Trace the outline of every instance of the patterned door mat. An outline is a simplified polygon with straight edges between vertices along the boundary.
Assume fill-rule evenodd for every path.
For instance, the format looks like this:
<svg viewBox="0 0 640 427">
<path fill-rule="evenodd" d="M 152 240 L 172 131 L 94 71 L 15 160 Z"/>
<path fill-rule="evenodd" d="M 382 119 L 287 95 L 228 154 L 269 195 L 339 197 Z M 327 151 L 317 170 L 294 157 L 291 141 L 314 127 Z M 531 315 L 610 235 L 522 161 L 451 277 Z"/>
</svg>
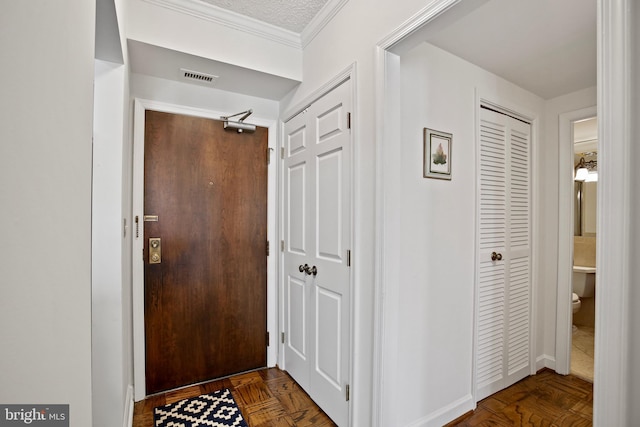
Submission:
<svg viewBox="0 0 640 427">
<path fill-rule="evenodd" d="M 248 427 L 231 393 L 228 389 L 223 389 L 212 393 L 201 395 L 197 397 L 182 400 L 168 405 L 157 407 L 154 410 L 154 423 L 155 427 Z"/>
</svg>

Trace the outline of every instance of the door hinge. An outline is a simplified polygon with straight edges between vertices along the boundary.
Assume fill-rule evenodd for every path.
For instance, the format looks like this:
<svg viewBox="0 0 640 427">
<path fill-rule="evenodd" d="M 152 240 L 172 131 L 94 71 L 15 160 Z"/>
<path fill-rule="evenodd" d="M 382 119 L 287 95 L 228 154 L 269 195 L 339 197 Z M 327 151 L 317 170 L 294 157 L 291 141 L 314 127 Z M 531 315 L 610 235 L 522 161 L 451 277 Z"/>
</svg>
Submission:
<svg viewBox="0 0 640 427">
<path fill-rule="evenodd" d="M 347 115 L 347 128 L 350 129 L 351 129 L 351 112 L 348 112 Z"/>
<path fill-rule="evenodd" d="M 267 164 L 268 166 L 271 162 L 271 152 L 273 149 L 269 147 L 267 149 Z"/>
<path fill-rule="evenodd" d="M 285 157 L 285 148 L 283 147 L 281 147 L 281 159 L 284 159 Z"/>
<path fill-rule="evenodd" d="M 269 347 L 270 345 L 270 334 L 268 330 L 266 333 L 266 346 Z"/>
<path fill-rule="evenodd" d="M 281 343 L 284 344 L 285 342 L 285 334 L 283 331 L 281 334 Z"/>
<path fill-rule="evenodd" d="M 266 256 L 269 256 L 270 254 L 270 243 L 267 239 L 266 246 Z"/>
<path fill-rule="evenodd" d="M 347 266 L 350 267 L 351 265 L 351 250 L 347 250 Z"/>
<path fill-rule="evenodd" d="M 348 383 L 345 388 L 346 396 L 346 401 L 349 401 L 350 399 L 350 387 Z"/>
<path fill-rule="evenodd" d="M 285 249 L 285 241 L 283 240 L 281 240 L 280 248 L 283 253 Z"/>
</svg>

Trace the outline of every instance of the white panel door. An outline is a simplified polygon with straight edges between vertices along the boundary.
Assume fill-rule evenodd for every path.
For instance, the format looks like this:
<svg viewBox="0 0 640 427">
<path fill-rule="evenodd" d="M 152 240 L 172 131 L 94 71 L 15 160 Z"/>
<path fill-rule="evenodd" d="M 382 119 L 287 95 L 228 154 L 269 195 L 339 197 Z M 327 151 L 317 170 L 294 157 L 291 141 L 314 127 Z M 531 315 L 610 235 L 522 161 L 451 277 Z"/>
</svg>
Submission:
<svg viewBox="0 0 640 427">
<path fill-rule="evenodd" d="M 285 124 L 284 182 L 285 292 L 285 365 L 287 370 L 321 408 L 340 426 L 348 426 L 348 411 L 347 391 L 349 374 L 350 334 L 350 275 L 349 271 L 351 188 L 350 175 L 351 137 L 348 122 L 350 107 L 350 82 L 347 81 L 317 101 Z"/>
<path fill-rule="evenodd" d="M 531 363 L 530 352 L 531 281 L 530 266 L 530 141 L 531 125 L 501 113 L 482 108 L 480 115 L 478 222 L 477 298 L 476 333 L 476 400 L 480 400 L 508 386 L 529 375 Z"/>
<path fill-rule="evenodd" d="M 300 114 L 285 124 L 284 199 L 284 231 L 285 243 L 284 266 L 285 316 L 285 353 L 286 369 L 306 391 L 309 386 L 309 362 L 311 358 L 310 349 L 309 320 L 311 297 L 310 292 L 311 280 L 306 272 L 300 270 L 299 266 L 307 265 L 312 255 L 309 211 L 312 212 L 312 194 L 309 182 L 313 162 L 310 156 L 309 142 L 311 141 L 310 128 L 305 122 L 305 116 Z"/>
</svg>

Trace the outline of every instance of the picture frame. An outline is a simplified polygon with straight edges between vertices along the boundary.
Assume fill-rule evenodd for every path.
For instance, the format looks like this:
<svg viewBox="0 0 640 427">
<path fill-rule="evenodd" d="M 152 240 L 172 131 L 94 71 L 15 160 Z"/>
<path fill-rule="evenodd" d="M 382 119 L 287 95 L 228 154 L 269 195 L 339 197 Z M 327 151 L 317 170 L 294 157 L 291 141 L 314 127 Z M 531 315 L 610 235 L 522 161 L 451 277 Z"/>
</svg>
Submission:
<svg viewBox="0 0 640 427">
<path fill-rule="evenodd" d="M 424 128 L 424 144 L 423 167 L 423 177 L 447 180 L 452 180 L 452 159 L 451 155 L 452 151 L 452 134 L 427 128 Z"/>
</svg>

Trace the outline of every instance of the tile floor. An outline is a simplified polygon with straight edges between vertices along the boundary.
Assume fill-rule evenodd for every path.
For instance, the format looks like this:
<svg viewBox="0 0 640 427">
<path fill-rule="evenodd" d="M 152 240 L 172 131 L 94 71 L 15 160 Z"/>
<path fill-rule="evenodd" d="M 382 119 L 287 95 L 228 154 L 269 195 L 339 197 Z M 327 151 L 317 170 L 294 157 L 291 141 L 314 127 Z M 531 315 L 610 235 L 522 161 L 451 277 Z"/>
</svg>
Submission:
<svg viewBox="0 0 640 427">
<path fill-rule="evenodd" d="M 593 383 L 594 373 L 594 328 L 586 326 L 578 326 L 577 331 L 575 328 L 572 335 L 571 374 Z"/>
</svg>

